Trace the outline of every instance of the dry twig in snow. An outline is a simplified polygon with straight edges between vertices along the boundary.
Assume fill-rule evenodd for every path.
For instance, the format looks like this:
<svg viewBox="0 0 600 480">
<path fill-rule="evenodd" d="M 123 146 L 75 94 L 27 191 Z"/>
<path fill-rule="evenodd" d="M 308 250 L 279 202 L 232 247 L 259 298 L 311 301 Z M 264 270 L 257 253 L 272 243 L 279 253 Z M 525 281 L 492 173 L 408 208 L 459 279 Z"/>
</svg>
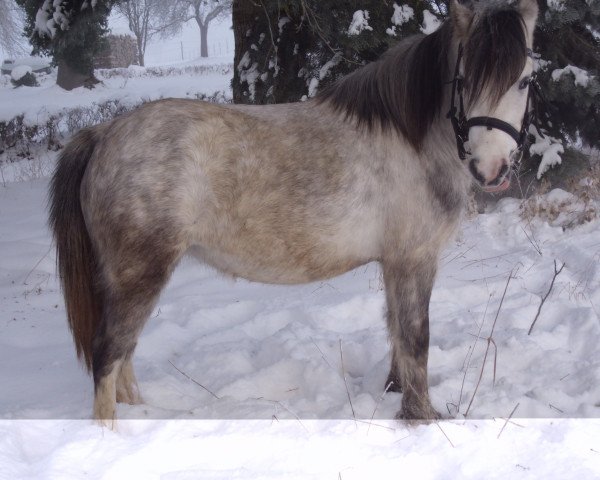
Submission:
<svg viewBox="0 0 600 480">
<path fill-rule="evenodd" d="M 341 363 L 342 373 L 343 377 L 349 402 L 355 423 L 356 423 L 356 417 L 351 398 L 347 382 L 347 380 L 345 372 L 343 356 L 342 345 L 342 341 L 341 339 L 339 340 L 340 352 Z"/>
<path fill-rule="evenodd" d="M 558 270 L 557 267 L 557 263 L 554 259 L 554 274 L 549 288 L 547 292 L 543 298 L 539 306 L 535 317 L 529 329 L 528 334 L 529 336 L 532 331 L 534 326 L 537 321 L 541 311 L 541 309 L 547 298 L 551 292 L 556 278 L 562 271 L 565 265 L 564 262 Z"/>
<path fill-rule="evenodd" d="M 506 420 L 502 428 L 499 433 L 497 438 L 499 439 L 504 429 L 508 423 L 511 419 L 518 407 L 519 407 L 520 403 L 517 403 L 513 409 L 509 416 Z"/>
<path fill-rule="evenodd" d="M 374 418 L 374 416 L 381 402 L 391 386 L 392 386 L 393 382 L 394 381 L 390 381 L 387 385 L 384 391 L 378 400 L 375 407 L 369 422 L 369 427 L 367 430 L 367 435 L 368 435 L 370 428 L 372 422 Z"/>
<path fill-rule="evenodd" d="M 490 334 L 487 339 L 487 345 L 479 377 L 473 394 L 465 413 L 465 418 L 469 412 L 479 387 L 482 377 L 490 347 L 493 343 L 495 349 L 494 368 L 494 374 L 493 379 L 495 384 L 496 368 L 497 348 L 495 343 L 492 337 L 494 332 L 495 327 L 510 281 L 513 277 L 513 273 L 515 273 L 514 268 L 510 273 L 506 283 L 504 291 L 499 304 L 498 308 L 492 327 Z"/>
<path fill-rule="evenodd" d="M 447 435 L 441 427 L 438 421 L 435 422 L 438 427 L 448 441 L 452 447 L 453 448 L 455 448 L 455 446 Z"/>
<path fill-rule="evenodd" d="M 194 383 L 202 388 L 209 393 L 215 398 L 220 400 L 220 397 L 204 386 L 187 374 L 181 370 L 176 366 L 169 359 L 169 363 L 180 373 Z"/>
</svg>

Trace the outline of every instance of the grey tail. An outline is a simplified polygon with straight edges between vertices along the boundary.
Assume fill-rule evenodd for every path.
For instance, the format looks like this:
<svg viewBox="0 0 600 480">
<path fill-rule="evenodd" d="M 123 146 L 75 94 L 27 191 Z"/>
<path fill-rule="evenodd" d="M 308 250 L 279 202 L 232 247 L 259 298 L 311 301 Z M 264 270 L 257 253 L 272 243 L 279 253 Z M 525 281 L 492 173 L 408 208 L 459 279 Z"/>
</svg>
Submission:
<svg viewBox="0 0 600 480">
<path fill-rule="evenodd" d="M 69 327 L 73 336 L 78 356 L 90 372 L 92 365 L 92 341 L 102 314 L 102 306 L 101 293 L 96 282 L 97 270 L 97 259 L 85 223 L 81 207 L 80 192 L 83 177 L 98 140 L 98 129 L 83 129 L 69 143 L 61 154 L 51 181 L 49 203 L 49 222 L 56 243 L 57 259 L 57 268 L 64 296 Z"/>
</svg>

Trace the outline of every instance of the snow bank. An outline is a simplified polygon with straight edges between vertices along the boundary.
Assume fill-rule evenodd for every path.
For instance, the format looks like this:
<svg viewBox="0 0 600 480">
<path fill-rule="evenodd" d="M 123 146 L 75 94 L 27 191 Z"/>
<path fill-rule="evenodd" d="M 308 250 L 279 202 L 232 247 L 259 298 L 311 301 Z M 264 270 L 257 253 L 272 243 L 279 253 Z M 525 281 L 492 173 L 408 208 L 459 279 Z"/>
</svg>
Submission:
<svg viewBox="0 0 600 480">
<path fill-rule="evenodd" d="M 80 421 L 0 422 L 0 463 L 9 478 L 61 479 L 100 478 L 111 479 L 134 478 L 176 480 L 206 479 L 225 480 L 320 480 L 327 479 L 360 480 L 375 478 L 383 480 L 412 476 L 425 480 L 449 478 L 474 479 L 593 479 L 600 470 L 600 458 L 597 433 L 600 427 L 599 420 L 540 421 L 522 420 L 509 423 L 501 433 L 504 421 L 441 422 L 433 425 L 408 428 L 394 422 L 378 422 L 372 425 L 349 421 L 273 421 L 135 421 L 121 422 L 117 433 Z"/>
</svg>

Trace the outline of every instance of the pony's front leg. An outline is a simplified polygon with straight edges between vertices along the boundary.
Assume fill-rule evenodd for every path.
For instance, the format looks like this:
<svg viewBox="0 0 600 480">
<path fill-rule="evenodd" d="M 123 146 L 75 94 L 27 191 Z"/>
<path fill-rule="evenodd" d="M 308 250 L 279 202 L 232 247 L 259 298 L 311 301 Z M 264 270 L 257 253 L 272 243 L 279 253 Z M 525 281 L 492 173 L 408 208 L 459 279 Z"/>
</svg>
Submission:
<svg viewBox="0 0 600 480">
<path fill-rule="evenodd" d="M 409 420 L 433 420 L 441 416 L 431 405 L 428 392 L 427 368 L 429 340 L 429 304 L 436 268 L 436 261 L 434 256 L 430 262 L 405 262 L 394 264 L 384 264 L 383 269 L 388 311 L 387 316 L 388 327 L 392 348 L 392 363 L 388 382 L 393 381 L 400 385 L 392 385 L 389 389 L 403 391 L 402 406 L 396 417 Z"/>
</svg>

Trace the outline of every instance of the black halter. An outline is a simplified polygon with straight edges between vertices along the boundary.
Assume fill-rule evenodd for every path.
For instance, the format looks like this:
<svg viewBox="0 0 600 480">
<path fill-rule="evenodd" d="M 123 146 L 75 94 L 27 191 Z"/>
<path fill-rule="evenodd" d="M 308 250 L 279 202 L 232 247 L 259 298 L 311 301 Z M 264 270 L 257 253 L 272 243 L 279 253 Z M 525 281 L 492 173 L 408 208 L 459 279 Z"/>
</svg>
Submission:
<svg viewBox="0 0 600 480">
<path fill-rule="evenodd" d="M 534 95 L 539 95 L 539 88 L 532 74 L 529 84 L 526 107 L 520 132 L 508 123 L 497 118 L 481 116 L 467 119 L 464 111 L 463 88 L 463 77 L 460 76 L 460 64 L 463 54 L 463 46 L 459 43 L 458 55 L 452 85 L 451 105 L 447 116 L 450 120 L 452 124 L 456 138 L 458 155 L 461 160 L 465 160 L 467 152 L 465 148 L 465 142 L 467 142 L 470 128 L 476 126 L 480 126 L 487 127 L 488 130 L 495 128 L 504 132 L 514 139 L 517 144 L 517 151 L 522 153 L 527 136 L 532 117 L 530 109 L 534 104 L 533 99 Z M 530 57 L 534 54 L 529 48 L 527 51 Z M 458 95 L 458 108 L 455 100 Z"/>
</svg>

